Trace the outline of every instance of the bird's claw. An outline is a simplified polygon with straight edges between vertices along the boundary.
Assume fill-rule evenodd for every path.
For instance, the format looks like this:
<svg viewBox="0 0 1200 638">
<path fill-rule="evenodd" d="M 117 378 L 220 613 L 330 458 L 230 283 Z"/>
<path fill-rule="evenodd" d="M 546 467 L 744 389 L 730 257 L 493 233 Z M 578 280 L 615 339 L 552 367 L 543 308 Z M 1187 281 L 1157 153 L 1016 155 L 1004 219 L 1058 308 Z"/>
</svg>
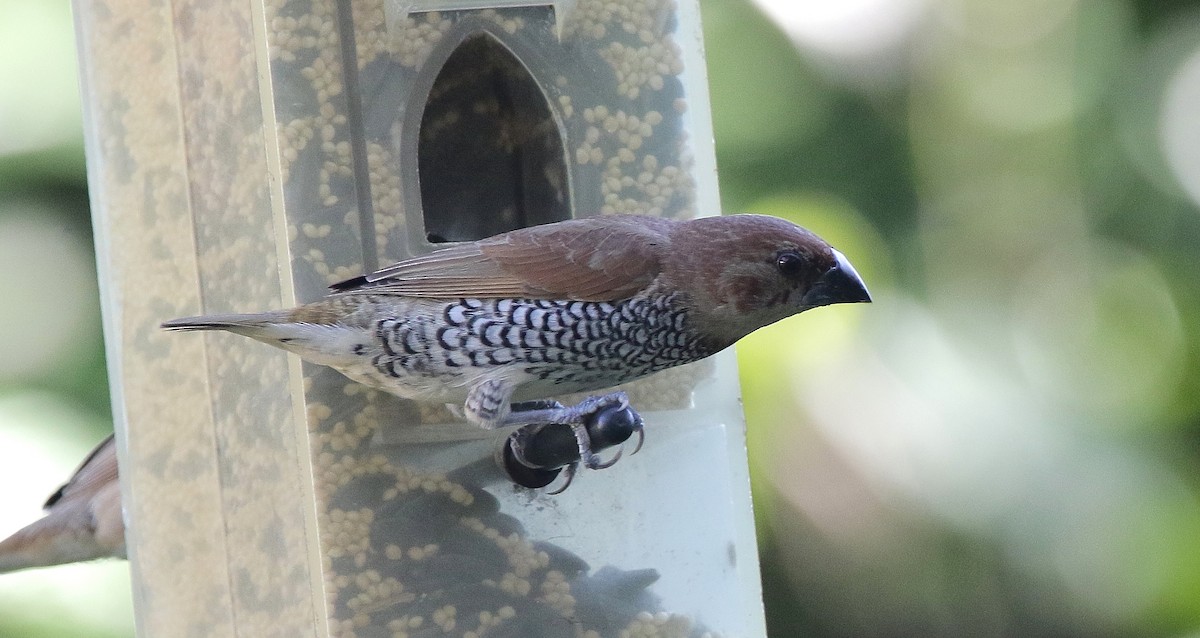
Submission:
<svg viewBox="0 0 1200 638">
<path fill-rule="evenodd" d="M 643 446 L 644 432 L 642 417 L 629 405 L 628 397 L 622 392 L 587 399 L 574 406 L 564 407 L 554 402 L 535 402 L 517 405 L 513 416 L 526 424 L 511 434 L 506 441 L 503 457 L 510 478 L 525 487 L 545 487 L 563 470 L 566 484 L 549 493 L 562 493 L 575 476 L 579 465 L 592 469 L 605 469 L 615 464 L 623 456 L 621 447 L 610 460 L 604 461 L 595 452 L 621 445 L 636 431 L 639 438 L 634 454 Z M 562 417 L 561 421 L 547 422 L 541 417 Z M 508 464 L 509 457 L 518 468 Z"/>
<path fill-rule="evenodd" d="M 612 458 L 606 462 L 599 462 L 599 457 L 595 456 L 593 457 L 596 462 L 592 465 L 589 465 L 590 469 L 606 469 L 616 464 L 622 458 L 622 448 L 617 448 L 616 452 Z"/>
<path fill-rule="evenodd" d="M 562 468 L 563 484 L 559 487 L 546 493 L 549 495 L 556 495 L 565 491 L 572 483 L 576 474 L 578 466 L 578 462 L 574 462 L 568 464 Z"/>
<path fill-rule="evenodd" d="M 592 437 L 585 425 L 571 426 L 578 445 L 580 458 L 584 465 L 590 469 L 606 469 L 612 466 L 621 458 L 622 450 L 618 447 L 616 453 L 611 460 L 605 462 L 592 450 Z M 597 422 L 604 417 L 606 413 L 601 412 L 596 415 Z"/>
<path fill-rule="evenodd" d="M 638 436 L 638 442 L 631 454 L 631 456 L 636 454 L 641 450 L 645 440 L 644 427 L 639 415 L 636 426 L 636 433 Z"/>
<path fill-rule="evenodd" d="M 597 396 L 590 396 L 574 406 L 570 409 L 577 412 L 581 423 L 589 416 L 595 416 L 600 414 L 605 408 L 614 407 L 621 409 L 629 408 L 629 401 L 626 392 L 614 392 L 609 394 Z"/>
</svg>

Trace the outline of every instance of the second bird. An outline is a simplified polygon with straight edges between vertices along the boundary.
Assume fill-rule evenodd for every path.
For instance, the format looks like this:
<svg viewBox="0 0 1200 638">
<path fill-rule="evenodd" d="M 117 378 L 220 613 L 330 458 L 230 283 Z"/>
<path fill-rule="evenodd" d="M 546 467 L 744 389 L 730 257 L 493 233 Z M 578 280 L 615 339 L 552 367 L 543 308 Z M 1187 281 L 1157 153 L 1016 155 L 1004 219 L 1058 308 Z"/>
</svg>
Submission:
<svg viewBox="0 0 1200 638">
<path fill-rule="evenodd" d="M 596 391 L 715 354 L 756 329 L 820 305 L 871 301 L 866 287 L 847 259 L 815 234 L 782 219 L 757 215 L 736 215 L 679 221 L 653 217 L 621 215 L 579 219 L 525 228 L 405 260 L 371 274 L 336 284 L 326 298 L 285 311 L 175 319 L 162 324 L 168 330 L 228 330 L 295 353 L 305 360 L 332 367 L 353 380 L 411 400 L 460 404 L 469 420 L 486 428 L 514 425 L 563 423 L 574 427 L 582 461 L 591 468 L 602 465 L 591 451 L 584 423 L 599 411 L 627 403 L 620 392 L 593 397 L 575 406 L 514 409 L 514 403 L 569 393 Z"/>
</svg>

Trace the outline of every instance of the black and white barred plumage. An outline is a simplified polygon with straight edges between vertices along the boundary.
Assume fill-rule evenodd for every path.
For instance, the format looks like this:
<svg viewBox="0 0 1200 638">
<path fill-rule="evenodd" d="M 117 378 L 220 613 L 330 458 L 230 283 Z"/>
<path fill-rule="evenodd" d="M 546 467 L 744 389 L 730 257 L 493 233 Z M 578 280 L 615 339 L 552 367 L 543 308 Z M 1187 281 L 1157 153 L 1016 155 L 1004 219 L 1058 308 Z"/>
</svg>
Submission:
<svg viewBox="0 0 1200 638">
<path fill-rule="evenodd" d="M 506 424 L 511 402 L 606 388 L 709 356 L 760 327 L 817 306 L 870 300 L 865 288 L 846 258 L 815 235 L 782 219 L 751 215 L 678 221 L 659 218 L 621 215 L 573 220 L 528 228 L 418 256 L 336 285 L 328 297 L 287 311 L 185 318 L 164 323 L 171 330 L 229 330 L 296 353 L 308 361 L 333 367 L 352 379 L 409 399 L 461 404 L 469 419 L 488 428 Z M 581 414 L 567 410 L 541 416 L 553 424 L 566 417 L 578 426 Z"/>
<path fill-rule="evenodd" d="M 601 389 L 671 367 L 701 359 L 711 354 L 694 331 L 688 330 L 686 311 L 674 305 L 674 296 L 641 296 L 616 303 L 526 299 L 463 299 L 445 304 L 439 317 L 424 314 L 387 317 L 375 322 L 374 347 L 359 348 L 359 356 L 367 357 L 378 375 L 372 379 L 376 384 L 412 376 L 476 377 L 490 369 L 513 368 L 527 377 L 531 395 L 560 394 Z"/>
</svg>

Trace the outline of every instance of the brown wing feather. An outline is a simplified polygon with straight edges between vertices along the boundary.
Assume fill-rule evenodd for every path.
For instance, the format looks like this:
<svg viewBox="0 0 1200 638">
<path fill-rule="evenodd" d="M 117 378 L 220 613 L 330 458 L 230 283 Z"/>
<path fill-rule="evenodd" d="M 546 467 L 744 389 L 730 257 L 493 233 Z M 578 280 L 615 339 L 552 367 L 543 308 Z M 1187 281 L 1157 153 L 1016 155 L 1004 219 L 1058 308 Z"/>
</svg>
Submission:
<svg viewBox="0 0 1200 638">
<path fill-rule="evenodd" d="M 73 476 L 48 499 L 44 506 L 48 509 L 62 500 L 73 500 L 80 495 L 89 498 L 102 487 L 118 479 L 118 470 L 114 436 L 109 434 L 88 456 L 81 464 Z"/>
<path fill-rule="evenodd" d="M 609 301 L 629 297 L 649 284 L 660 272 L 659 256 L 666 249 L 671 221 L 654 217 L 628 216 L 609 216 L 580 219 L 521 229 L 469 244 L 448 248 L 400 262 L 364 277 L 359 285 L 351 287 L 334 286 L 340 292 L 369 291 L 373 293 L 436 298 L 473 297 L 509 297 L 562 298 L 593 301 Z"/>
</svg>

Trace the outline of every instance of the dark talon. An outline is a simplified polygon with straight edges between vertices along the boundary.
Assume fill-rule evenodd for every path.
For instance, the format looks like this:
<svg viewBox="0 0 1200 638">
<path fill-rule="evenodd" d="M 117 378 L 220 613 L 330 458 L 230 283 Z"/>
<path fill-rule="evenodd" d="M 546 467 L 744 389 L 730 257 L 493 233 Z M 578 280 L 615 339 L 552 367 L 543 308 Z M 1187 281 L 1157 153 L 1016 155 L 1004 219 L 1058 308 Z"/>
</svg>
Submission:
<svg viewBox="0 0 1200 638">
<path fill-rule="evenodd" d="M 561 468 L 564 476 L 564 482 L 562 486 L 546 493 L 549 495 L 556 495 L 565 491 L 573 481 L 578 465 L 576 461 Z"/>
<path fill-rule="evenodd" d="M 622 455 L 622 449 L 618 448 L 612 459 L 606 462 L 600 462 L 598 456 L 593 456 L 591 463 L 588 464 L 589 469 L 606 469 L 614 465 L 618 461 L 619 461 Z"/>
</svg>

